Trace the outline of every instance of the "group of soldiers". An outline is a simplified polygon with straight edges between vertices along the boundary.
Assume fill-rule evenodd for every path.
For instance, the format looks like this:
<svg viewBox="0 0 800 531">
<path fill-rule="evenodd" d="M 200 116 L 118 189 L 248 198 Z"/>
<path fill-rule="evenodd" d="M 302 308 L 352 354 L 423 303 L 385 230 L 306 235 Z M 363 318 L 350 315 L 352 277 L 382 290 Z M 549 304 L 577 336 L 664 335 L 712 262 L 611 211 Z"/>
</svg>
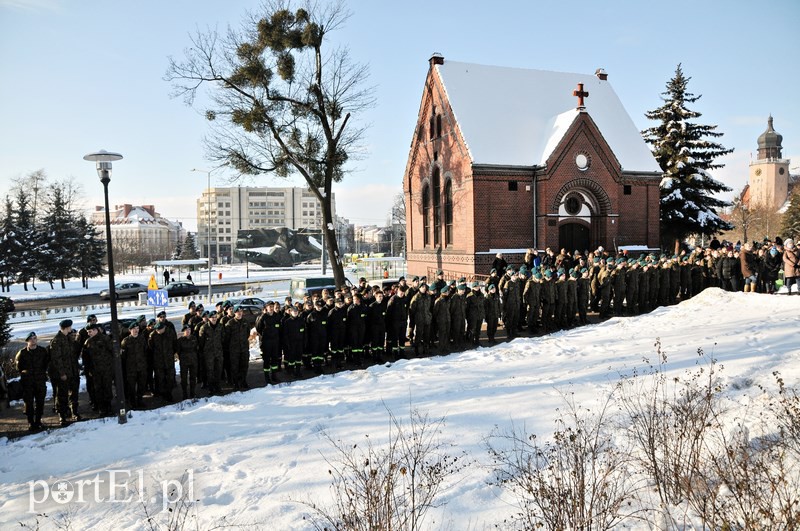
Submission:
<svg viewBox="0 0 800 531">
<path fill-rule="evenodd" d="M 493 344 L 500 323 L 511 340 L 524 330 L 531 335 L 586 324 L 588 311 L 598 312 L 601 318 L 617 315 L 634 315 L 690 298 L 710 286 L 735 291 L 774 293 L 779 270 L 790 289 L 798 277 L 800 254 L 791 240 L 755 244 L 714 246 L 683 252 L 679 255 L 610 253 L 601 247 L 589 253 L 546 250 L 543 256 L 529 250 L 519 268 L 507 265 L 499 254 L 488 277 L 481 283 L 463 278 L 447 281 L 442 270 L 429 285 L 427 277 L 402 278 L 385 291 L 361 278 L 357 286 L 308 295 L 301 301 L 268 301 L 253 325 L 244 319 L 242 308 L 220 301 L 212 311 L 191 302 L 178 333 L 163 311 L 148 322 L 143 315 L 119 335 L 128 408 L 140 408 L 146 391 L 171 403 L 176 382 L 175 360 L 179 361 L 182 399 L 195 398 L 198 383 L 210 394 L 220 394 L 224 382 L 233 390 L 249 389 L 246 379 L 249 366 L 251 340 L 258 338 L 266 384 L 277 383 L 282 370 L 290 379 L 310 370 L 320 373 L 326 365 L 336 369 L 416 355 L 445 354 L 480 344 L 484 322 L 488 341 Z M 111 409 L 113 357 L 111 341 L 91 314 L 85 327 L 76 333 L 70 319 L 60 322 L 60 331 L 45 350 L 32 332 L 17 357 L 30 429 L 40 429 L 46 378 L 50 378 L 62 424 L 79 418 L 77 397 L 81 358 L 92 408 L 106 415 Z"/>
</svg>

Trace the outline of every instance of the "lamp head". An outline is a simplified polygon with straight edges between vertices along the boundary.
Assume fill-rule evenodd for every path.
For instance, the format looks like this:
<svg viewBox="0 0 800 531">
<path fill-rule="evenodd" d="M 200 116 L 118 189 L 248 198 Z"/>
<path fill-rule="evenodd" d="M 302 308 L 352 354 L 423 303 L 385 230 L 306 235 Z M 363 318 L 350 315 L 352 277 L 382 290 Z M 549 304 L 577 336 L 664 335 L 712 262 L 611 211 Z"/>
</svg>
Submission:
<svg viewBox="0 0 800 531">
<path fill-rule="evenodd" d="M 107 151 L 105 150 L 100 150 L 100 151 L 88 154 L 83 157 L 84 160 L 96 162 L 96 168 L 101 181 L 105 179 L 110 179 L 112 167 L 112 161 L 120 160 L 123 158 L 121 154 Z"/>
</svg>

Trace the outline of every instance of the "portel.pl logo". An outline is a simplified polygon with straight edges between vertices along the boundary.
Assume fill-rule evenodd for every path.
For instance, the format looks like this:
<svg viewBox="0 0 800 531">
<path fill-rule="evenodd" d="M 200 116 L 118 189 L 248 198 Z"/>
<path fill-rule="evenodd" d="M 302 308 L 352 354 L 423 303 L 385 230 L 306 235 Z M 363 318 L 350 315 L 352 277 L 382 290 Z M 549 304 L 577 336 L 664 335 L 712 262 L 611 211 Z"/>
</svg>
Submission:
<svg viewBox="0 0 800 531">
<path fill-rule="evenodd" d="M 100 472 L 89 478 L 68 480 L 64 479 L 55 479 L 50 481 L 36 480 L 28 482 L 29 488 L 28 512 L 40 512 L 45 506 L 93 503 L 146 503 L 150 505 L 161 505 L 161 510 L 166 510 L 172 505 L 180 501 L 194 502 L 194 484 L 193 470 L 186 470 L 181 478 L 154 480 L 150 483 L 154 488 L 146 489 L 145 480 L 145 471 L 141 469 L 132 470 L 117 469 Z"/>
</svg>

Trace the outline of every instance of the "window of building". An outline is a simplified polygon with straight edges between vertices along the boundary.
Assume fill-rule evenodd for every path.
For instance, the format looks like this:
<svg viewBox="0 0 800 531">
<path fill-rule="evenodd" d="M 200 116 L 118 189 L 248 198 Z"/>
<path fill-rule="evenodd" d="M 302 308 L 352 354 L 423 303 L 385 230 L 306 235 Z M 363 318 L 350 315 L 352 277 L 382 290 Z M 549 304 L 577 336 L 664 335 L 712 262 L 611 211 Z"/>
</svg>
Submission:
<svg viewBox="0 0 800 531">
<path fill-rule="evenodd" d="M 423 189 L 422 199 L 423 203 L 423 242 L 424 246 L 428 246 L 430 243 L 430 187 L 426 184 Z"/>
<path fill-rule="evenodd" d="M 508 190 L 511 191 L 517 191 L 518 189 L 518 182 L 516 181 L 509 181 L 508 184 Z"/>
<path fill-rule="evenodd" d="M 452 180 L 448 179 L 446 182 L 444 195 L 445 237 L 445 245 L 452 245 L 453 241 L 453 201 Z"/>
<path fill-rule="evenodd" d="M 631 185 L 624 185 L 623 187 L 623 191 L 624 195 L 631 195 L 632 193 L 632 189 Z"/>
<path fill-rule="evenodd" d="M 440 113 L 436 118 L 437 138 L 442 136 L 442 116 Z"/>
<path fill-rule="evenodd" d="M 440 245 L 441 221 L 441 199 L 440 176 L 440 171 L 438 167 L 433 170 L 432 183 L 433 220 L 433 245 L 436 246 Z"/>
</svg>

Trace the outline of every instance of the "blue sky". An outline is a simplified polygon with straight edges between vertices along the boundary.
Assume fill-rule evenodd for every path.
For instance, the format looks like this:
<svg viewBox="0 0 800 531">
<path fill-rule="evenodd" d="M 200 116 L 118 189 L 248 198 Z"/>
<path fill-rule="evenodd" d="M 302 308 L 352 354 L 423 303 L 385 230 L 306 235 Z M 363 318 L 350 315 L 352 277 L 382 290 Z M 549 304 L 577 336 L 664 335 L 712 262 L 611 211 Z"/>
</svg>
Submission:
<svg viewBox="0 0 800 531">
<path fill-rule="evenodd" d="M 784 139 L 784 156 L 792 159 L 791 167 L 800 166 L 800 70 L 796 53 L 800 48 L 800 3 L 794 0 L 653 2 L 612 0 L 588 2 L 502 1 L 405 1 L 351 0 L 348 5 L 353 14 L 346 27 L 332 37 L 349 46 L 355 59 L 370 65 L 370 83 L 376 86 L 377 105 L 361 119 L 370 126 L 365 139 L 368 154 L 337 189 L 337 212 L 357 224 L 382 223 L 401 184 L 430 55 L 435 51 L 452 60 L 526 68 L 593 73 L 598 66 L 606 69 L 611 83 L 639 129 L 650 126 L 643 113 L 660 105 L 659 96 L 680 61 L 691 80 L 689 90 L 704 96 L 694 105 L 703 123 L 718 124 L 724 146 L 736 148 L 714 175 L 737 191 L 746 183 L 748 163 L 771 112 Z M 82 160 L 83 155 L 101 148 L 122 153 L 125 158 L 115 164 L 110 191 L 110 203 L 154 204 L 159 212 L 195 230 L 195 203 L 206 184 L 206 176 L 189 170 L 208 167 L 201 142 L 208 129 L 200 111 L 170 97 L 171 87 L 163 78 L 170 56 L 180 57 L 194 29 L 238 27 L 246 10 L 258 9 L 259 0 L 140 0 L 132 3 L 91 0 L 0 0 L 0 189 L 7 191 L 13 179 L 43 168 L 51 179 L 73 178 L 82 185 L 87 208 L 102 204 L 102 188 L 91 163 Z M 243 184 L 286 186 L 288 182 L 264 176 Z M 225 173 L 214 173 L 214 185 L 227 185 Z"/>
</svg>

